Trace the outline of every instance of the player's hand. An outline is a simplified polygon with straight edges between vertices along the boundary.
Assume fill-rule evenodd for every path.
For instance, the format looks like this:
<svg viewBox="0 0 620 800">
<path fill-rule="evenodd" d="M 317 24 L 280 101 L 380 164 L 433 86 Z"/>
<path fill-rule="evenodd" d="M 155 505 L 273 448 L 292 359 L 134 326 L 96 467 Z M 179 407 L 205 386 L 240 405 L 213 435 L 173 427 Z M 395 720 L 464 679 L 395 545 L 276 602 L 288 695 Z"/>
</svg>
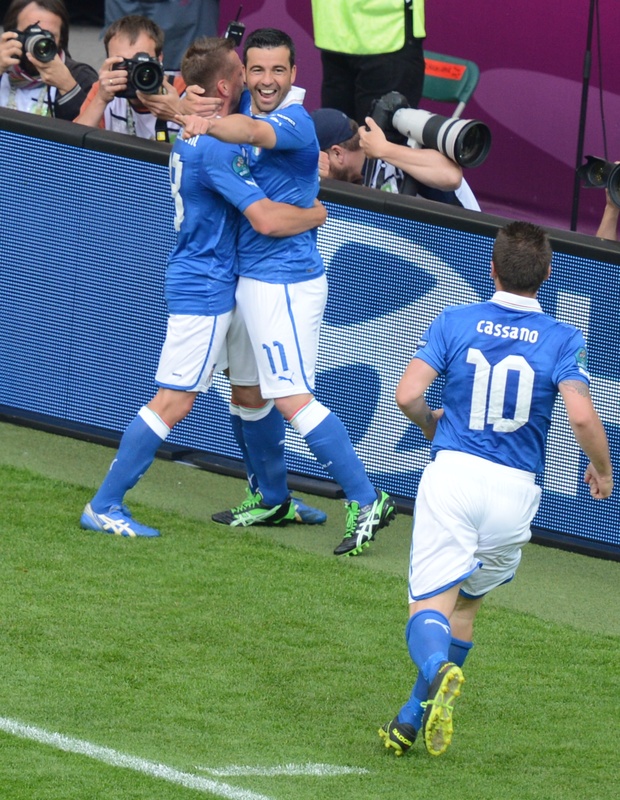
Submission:
<svg viewBox="0 0 620 800">
<path fill-rule="evenodd" d="M 186 88 L 185 93 L 180 102 L 180 113 L 184 115 L 195 115 L 208 118 L 219 114 L 223 106 L 223 100 L 218 97 L 206 97 L 204 89 L 197 85 L 191 85 Z"/>
<path fill-rule="evenodd" d="M 22 44 L 17 39 L 17 34 L 13 31 L 7 31 L 0 35 L 0 74 L 4 73 L 13 66 L 19 63 L 23 50 Z"/>
<path fill-rule="evenodd" d="M 38 60 L 31 54 L 27 52 L 26 57 L 33 65 L 39 74 L 42 81 L 47 85 L 56 87 L 62 96 L 72 90 L 76 85 L 76 80 L 58 54 L 50 62 L 42 62 Z"/>
<path fill-rule="evenodd" d="M 183 127 L 183 131 L 181 135 L 183 139 L 188 139 L 198 135 L 204 135 L 209 133 L 212 124 L 211 119 L 202 117 L 195 115 L 189 115 L 177 114 L 174 119 Z"/>
<path fill-rule="evenodd" d="M 607 498 L 611 495 L 613 488 L 613 475 L 601 476 L 596 470 L 590 462 L 585 470 L 584 480 L 589 486 L 592 498 L 598 500 Z"/>
<path fill-rule="evenodd" d="M 176 115 L 180 113 L 180 99 L 178 91 L 165 75 L 162 86 L 163 92 L 156 94 L 149 94 L 139 91 L 135 92 L 137 97 L 145 108 L 158 118 L 166 121 L 170 121 L 174 120 Z"/>
<path fill-rule="evenodd" d="M 359 129 L 360 143 L 361 147 L 366 157 L 372 159 L 382 159 L 383 157 L 385 148 L 388 143 L 385 135 L 383 131 L 375 121 L 370 117 L 365 117 L 366 128 L 361 125 Z"/>
<path fill-rule="evenodd" d="M 106 104 L 112 101 L 117 93 L 123 92 L 127 89 L 128 71 L 123 69 L 113 69 L 113 65 L 124 60 L 121 56 L 113 56 L 105 60 L 99 73 L 99 86 L 98 93 L 100 97 Z"/>
<path fill-rule="evenodd" d="M 327 215 L 328 216 L 326 207 L 316 198 L 314 201 L 314 208 L 318 210 L 323 214 L 323 218 L 319 225 L 323 225 L 327 219 Z"/>
</svg>

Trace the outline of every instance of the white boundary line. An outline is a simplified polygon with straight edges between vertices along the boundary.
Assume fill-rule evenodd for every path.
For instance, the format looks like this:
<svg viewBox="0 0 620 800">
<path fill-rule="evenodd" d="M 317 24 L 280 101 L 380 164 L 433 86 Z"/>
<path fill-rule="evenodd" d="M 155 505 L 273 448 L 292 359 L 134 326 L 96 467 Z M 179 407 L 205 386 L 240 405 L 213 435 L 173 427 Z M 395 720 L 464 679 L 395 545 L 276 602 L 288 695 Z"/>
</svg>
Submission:
<svg viewBox="0 0 620 800">
<path fill-rule="evenodd" d="M 194 767 L 199 771 L 207 773 L 216 777 L 262 776 L 296 776 L 329 777 L 344 775 L 357 775 L 368 774 L 369 770 L 359 767 L 341 767 L 318 763 L 309 763 L 305 764 L 289 764 L 272 767 L 247 767 L 234 765 L 221 768 L 214 768 L 199 766 Z"/>
<path fill-rule="evenodd" d="M 64 751 L 86 756 L 116 767 L 127 768 L 154 778 L 162 779 L 181 786 L 231 800 L 274 800 L 264 795 L 231 786 L 225 783 L 177 770 L 168 766 L 129 755 L 104 747 L 32 726 L 8 718 L 0 717 L 0 730 L 18 737 L 31 740 Z"/>
</svg>

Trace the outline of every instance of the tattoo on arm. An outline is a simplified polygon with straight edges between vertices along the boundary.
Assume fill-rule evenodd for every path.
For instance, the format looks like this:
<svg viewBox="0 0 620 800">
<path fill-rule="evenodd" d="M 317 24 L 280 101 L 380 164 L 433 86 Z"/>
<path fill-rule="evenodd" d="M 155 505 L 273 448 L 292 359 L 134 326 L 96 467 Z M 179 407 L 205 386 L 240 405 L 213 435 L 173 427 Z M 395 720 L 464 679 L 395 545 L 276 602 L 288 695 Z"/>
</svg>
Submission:
<svg viewBox="0 0 620 800">
<path fill-rule="evenodd" d="M 581 396 L 585 397 L 589 397 L 590 395 L 589 389 L 586 383 L 578 380 L 568 380 L 561 383 L 566 389 L 572 391 Z"/>
</svg>

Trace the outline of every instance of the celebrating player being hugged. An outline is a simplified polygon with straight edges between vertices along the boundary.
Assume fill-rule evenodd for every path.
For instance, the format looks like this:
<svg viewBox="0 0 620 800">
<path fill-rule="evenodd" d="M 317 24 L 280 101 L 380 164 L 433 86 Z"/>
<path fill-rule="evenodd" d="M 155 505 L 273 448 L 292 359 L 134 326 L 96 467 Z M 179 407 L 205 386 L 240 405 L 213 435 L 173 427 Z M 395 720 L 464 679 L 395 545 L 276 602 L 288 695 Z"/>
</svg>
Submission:
<svg viewBox="0 0 620 800">
<path fill-rule="evenodd" d="M 310 230 L 278 242 L 264 236 L 240 221 L 235 320 L 229 336 L 228 364 L 234 400 L 241 388 L 250 386 L 254 372 L 261 396 L 270 402 L 266 419 L 272 432 L 268 437 L 264 420 L 260 438 L 252 432 L 257 414 L 250 408 L 240 408 L 242 435 L 238 441 L 262 488 L 238 507 L 213 514 L 214 521 L 230 525 L 279 524 L 292 513 L 284 468 L 276 469 L 271 454 L 284 439 L 283 416 L 302 437 L 315 457 L 342 488 L 347 499 L 345 534 L 334 550 L 336 556 L 360 555 L 397 514 L 394 500 L 384 491 L 373 486 L 341 420 L 314 396 L 314 388 L 320 328 L 327 299 L 327 283 L 324 265 L 316 245 L 316 231 Z M 203 133 L 225 142 L 252 145 L 247 157 L 254 178 L 272 200 L 310 207 L 318 194 L 318 144 L 313 121 L 302 105 L 304 91 L 292 85 L 296 76 L 294 43 L 285 32 L 268 27 L 251 32 L 244 45 L 244 66 L 248 94 L 241 98 L 240 108 L 244 113 L 206 119 L 193 115 L 178 117 L 184 126 L 184 138 Z"/>
<path fill-rule="evenodd" d="M 556 396 L 561 393 L 574 435 L 589 460 L 584 479 L 595 501 L 609 497 L 614 484 L 606 434 L 590 398 L 585 340 L 579 329 L 544 314 L 535 296 L 551 271 L 551 248 L 544 230 L 527 222 L 513 222 L 497 233 L 490 273 L 497 290 L 489 302 L 445 309 L 427 330 L 396 391 L 398 405 L 432 443 L 432 461 L 424 470 L 416 500 L 409 578 L 409 620 L 405 631 L 409 652 L 419 671 L 410 698 L 393 719 L 378 731 L 386 746 L 402 756 L 421 732 L 429 754 L 442 755 L 452 740 L 452 709 L 464 680 L 461 668 L 472 646 L 473 621 L 486 593 L 513 578 L 541 496 L 534 476 L 543 469 L 545 443 Z M 442 409 L 430 410 L 423 393 L 439 375 L 445 376 Z"/>
</svg>

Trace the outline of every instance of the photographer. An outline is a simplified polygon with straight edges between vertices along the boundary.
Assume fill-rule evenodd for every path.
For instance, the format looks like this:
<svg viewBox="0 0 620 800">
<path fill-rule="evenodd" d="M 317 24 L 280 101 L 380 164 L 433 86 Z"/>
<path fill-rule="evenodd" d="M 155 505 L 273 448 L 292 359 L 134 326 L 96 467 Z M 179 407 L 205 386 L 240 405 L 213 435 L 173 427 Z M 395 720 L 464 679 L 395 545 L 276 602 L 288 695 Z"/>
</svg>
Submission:
<svg viewBox="0 0 620 800">
<path fill-rule="evenodd" d="M 452 160 L 436 150 L 416 148 L 390 142 L 375 121 L 366 117 L 366 128 L 358 127 L 357 123 L 336 109 L 319 109 L 311 112 L 322 154 L 320 165 L 321 177 L 347 181 L 386 191 L 414 196 L 460 206 L 479 211 L 479 206 L 470 188 L 463 179 L 461 167 Z"/>
<path fill-rule="evenodd" d="M 63 0 L 13 0 L 6 12 L 3 22 L 4 31 L 0 37 L 0 106 L 45 116 L 52 116 L 71 121 L 79 114 L 80 108 L 98 75 L 89 65 L 74 61 L 68 53 L 69 15 Z"/>
<path fill-rule="evenodd" d="M 162 71 L 164 33 L 156 23 L 146 17 L 135 15 L 129 15 L 114 22 L 106 31 L 104 41 L 107 56 L 99 72 L 99 79 L 93 86 L 74 122 L 143 138 L 168 141 L 179 131 L 179 125 L 172 121 L 180 109 L 180 95 L 185 91 L 185 83 L 179 75 L 171 80 Z M 137 77 L 143 75 L 157 84 L 153 91 L 142 91 L 136 84 Z"/>
</svg>

